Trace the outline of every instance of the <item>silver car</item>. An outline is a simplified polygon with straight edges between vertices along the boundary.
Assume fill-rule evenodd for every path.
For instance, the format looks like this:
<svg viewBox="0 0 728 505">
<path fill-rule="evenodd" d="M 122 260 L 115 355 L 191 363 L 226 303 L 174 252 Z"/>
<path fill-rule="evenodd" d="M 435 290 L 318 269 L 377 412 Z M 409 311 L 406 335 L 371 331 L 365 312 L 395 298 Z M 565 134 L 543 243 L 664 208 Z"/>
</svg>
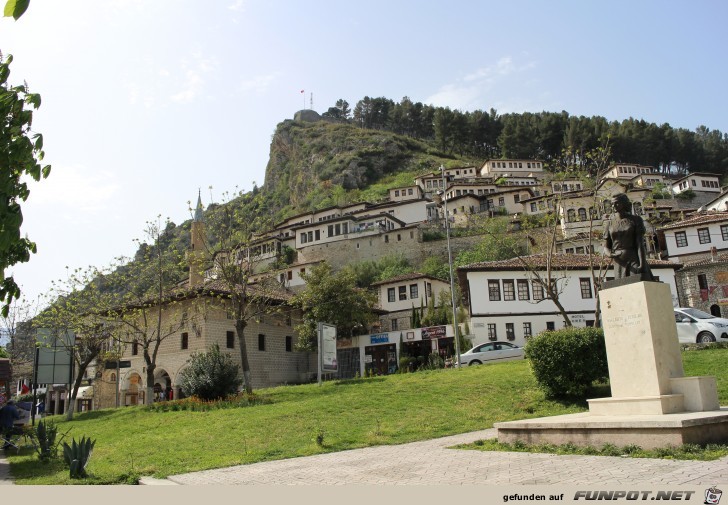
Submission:
<svg viewBox="0 0 728 505">
<path fill-rule="evenodd" d="M 679 343 L 704 343 L 715 342 L 717 338 L 728 339 L 728 319 L 720 318 L 694 308 L 675 308 L 674 311 Z"/>
<path fill-rule="evenodd" d="M 494 341 L 478 345 L 461 355 L 460 360 L 461 364 L 470 366 L 475 365 L 513 360 L 524 359 L 524 349 L 509 342 Z"/>
</svg>

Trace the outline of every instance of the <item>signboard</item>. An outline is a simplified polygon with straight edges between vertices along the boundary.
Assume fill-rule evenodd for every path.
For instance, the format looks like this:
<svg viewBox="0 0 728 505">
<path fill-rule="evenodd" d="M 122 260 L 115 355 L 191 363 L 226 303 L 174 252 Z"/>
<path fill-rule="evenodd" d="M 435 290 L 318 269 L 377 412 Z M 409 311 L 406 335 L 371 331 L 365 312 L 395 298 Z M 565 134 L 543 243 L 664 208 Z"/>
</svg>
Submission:
<svg viewBox="0 0 728 505">
<path fill-rule="evenodd" d="M 379 334 L 371 335 L 370 338 L 370 343 L 373 344 L 384 343 L 388 343 L 389 339 L 388 334 L 384 333 L 386 334 Z"/>
<path fill-rule="evenodd" d="M 719 298 L 717 302 L 719 306 L 728 306 L 728 298 Z"/>
<path fill-rule="evenodd" d="M 446 338 L 446 326 L 436 326 L 434 327 L 421 328 L 421 335 L 423 340 L 430 339 Z"/>
<path fill-rule="evenodd" d="M 75 343 L 75 336 L 71 331 L 59 332 L 53 332 L 42 328 L 37 331 L 36 337 L 38 344 L 36 351 L 34 383 L 59 384 L 70 384 L 73 380 L 73 362 L 72 349 Z"/>
<path fill-rule="evenodd" d="M 336 352 L 336 327 L 332 325 L 324 323 L 318 323 L 319 343 L 319 351 L 321 367 L 321 372 L 334 372 L 338 371 L 338 368 Z"/>
<path fill-rule="evenodd" d="M 116 361 L 108 362 L 106 362 L 105 367 L 106 370 L 121 368 L 130 368 L 131 366 L 131 361 L 127 360 L 122 360 L 117 363 Z"/>
</svg>

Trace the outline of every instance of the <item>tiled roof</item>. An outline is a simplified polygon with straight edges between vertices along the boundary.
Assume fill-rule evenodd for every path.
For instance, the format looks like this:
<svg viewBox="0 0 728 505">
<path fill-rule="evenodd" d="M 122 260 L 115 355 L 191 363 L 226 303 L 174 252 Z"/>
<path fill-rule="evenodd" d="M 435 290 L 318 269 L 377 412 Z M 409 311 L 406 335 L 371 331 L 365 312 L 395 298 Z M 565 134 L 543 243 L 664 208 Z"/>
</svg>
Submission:
<svg viewBox="0 0 728 505">
<path fill-rule="evenodd" d="M 723 254 L 717 255 L 714 257 L 709 257 L 696 260 L 684 263 L 684 268 L 697 267 L 701 266 L 705 266 L 713 264 L 725 266 L 728 262 L 728 252 Z"/>
<path fill-rule="evenodd" d="M 458 268 L 458 272 L 465 271 L 489 271 L 510 270 L 545 269 L 548 265 L 548 256 L 545 254 L 536 254 L 507 260 L 484 262 L 467 265 Z M 573 254 L 555 254 L 551 256 L 551 267 L 559 269 L 580 269 L 589 268 L 590 264 L 590 258 L 593 265 L 596 266 L 608 267 L 610 262 L 609 258 L 597 255 Z M 681 267 L 681 264 L 668 261 L 651 259 L 647 261 L 651 267 L 669 267 L 677 269 Z"/>
<path fill-rule="evenodd" d="M 411 280 L 417 279 L 424 278 L 432 279 L 445 282 L 445 280 L 434 277 L 430 275 L 417 272 L 405 274 L 394 277 L 381 281 L 376 282 L 371 284 L 371 286 L 377 286 Z"/>
<path fill-rule="evenodd" d="M 671 223 L 660 228 L 660 230 L 664 230 L 684 228 L 697 225 L 728 221 L 728 212 L 705 212 L 701 213 L 695 214 L 685 219 Z"/>
</svg>

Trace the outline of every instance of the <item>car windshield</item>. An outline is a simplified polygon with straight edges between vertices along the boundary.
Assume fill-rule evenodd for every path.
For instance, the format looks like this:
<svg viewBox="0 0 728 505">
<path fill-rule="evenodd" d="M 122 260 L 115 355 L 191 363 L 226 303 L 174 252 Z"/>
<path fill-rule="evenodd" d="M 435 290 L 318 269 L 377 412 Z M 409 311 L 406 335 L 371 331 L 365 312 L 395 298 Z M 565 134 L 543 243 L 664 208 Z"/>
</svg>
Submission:
<svg viewBox="0 0 728 505">
<path fill-rule="evenodd" d="M 716 317 L 712 315 L 697 309 L 691 308 L 682 309 L 683 312 L 697 319 L 712 319 Z"/>
</svg>

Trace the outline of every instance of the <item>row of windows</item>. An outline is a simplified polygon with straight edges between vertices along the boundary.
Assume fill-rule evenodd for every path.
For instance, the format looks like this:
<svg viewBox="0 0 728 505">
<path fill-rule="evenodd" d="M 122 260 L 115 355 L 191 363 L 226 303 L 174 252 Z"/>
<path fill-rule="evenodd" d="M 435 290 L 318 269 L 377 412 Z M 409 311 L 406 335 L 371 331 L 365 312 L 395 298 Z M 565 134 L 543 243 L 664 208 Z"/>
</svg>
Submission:
<svg viewBox="0 0 728 505">
<path fill-rule="evenodd" d="M 439 188 L 437 187 L 442 188 L 444 187 L 442 179 L 437 179 L 433 180 L 431 179 L 425 181 L 426 187 L 428 189 Z"/>
<path fill-rule="evenodd" d="M 619 173 L 636 174 L 642 174 L 651 172 L 653 170 L 649 167 L 645 167 L 625 166 L 618 166 Z"/>
<path fill-rule="evenodd" d="M 544 287 L 539 280 L 534 280 L 530 281 L 520 279 L 516 280 L 510 279 L 496 280 L 488 280 L 488 293 L 490 301 L 516 301 L 516 293 L 519 301 L 527 301 L 531 299 L 531 293 L 533 296 L 533 300 L 538 301 L 544 299 Z M 588 299 L 593 298 L 591 278 L 579 278 L 582 299 Z"/>
<path fill-rule="evenodd" d="M 719 185 L 717 181 L 707 180 L 709 181 L 703 180 L 701 180 L 702 187 L 717 188 L 719 188 Z"/>
<path fill-rule="evenodd" d="M 508 167 L 505 162 L 495 161 L 491 163 L 491 168 L 523 168 L 523 162 L 507 162 Z M 542 168 L 542 162 L 526 162 L 527 168 Z"/>
<path fill-rule="evenodd" d="M 570 184 L 565 183 L 561 184 L 558 183 L 554 183 L 553 186 L 554 191 L 577 191 L 582 189 L 582 185 L 580 183 Z"/>
<path fill-rule="evenodd" d="M 401 194 L 402 196 L 406 196 L 409 195 L 409 196 L 413 195 L 413 190 L 412 188 L 408 188 L 405 194 L 405 189 L 401 190 Z M 401 196 L 400 195 L 400 190 L 395 190 L 394 192 L 394 196 L 397 197 Z"/>
<path fill-rule="evenodd" d="M 697 228 L 697 234 L 700 244 L 704 244 L 711 243 L 711 237 L 709 228 Z M 675 233 L 676 247 L 688 247 L 688 240 L 686 231 L 679 231 Z M 723 241 L 728 241 L 728 225 L 721 225 L 720 227 L 721 237 Z"/>
<path fill-rule="evenodd" d="M 407 285 L 403 285 L 396 288 L 388 288 L 387 292 L 388 296 L 388 302 L 396 302 L 398 294 L 398 301 L 406 301 L 408 292 Z M 409 284 L 409 299 L 415 300 L 419 298 L 418 284 Z M 428 282 L 425 282 L 425 293 L 427 297 L 431 297 L 432 284 Z"/>
<path fill-rule="evenodd" d="M 498 339 L 497 330 L 497 325 L 494 323 L 488 323 L 487 325 L 488 339 L 494 341 Z M 515 340 L 515 328 L 514 323 L 505 323 L 506 332 L 506 336 L 507 340 Z M 532 327 L 530 322 L 523 322 L 523 334 L 524 338 L 532 337 Z"/>
<path fill-rule="evenodd" d="M 235 341 L 236 339 L 235 332 L 231 331 L 226 331 L 226 348 L 231 349 L 235 349 Z M 180 344 L 180 348 L 184 350 L 189 348 L 189 334 L 185 332 L 181 334 Z M 263 334 L 258 334 L 258 351 L 266 351 L 266 336 Z M 285 352 L 292 352 L 292 336 L 285 336 Z M 139 351 L 139 345 L 136 341 L 132 343 L 132 355 L 138 355 Z"/>
</svg>

